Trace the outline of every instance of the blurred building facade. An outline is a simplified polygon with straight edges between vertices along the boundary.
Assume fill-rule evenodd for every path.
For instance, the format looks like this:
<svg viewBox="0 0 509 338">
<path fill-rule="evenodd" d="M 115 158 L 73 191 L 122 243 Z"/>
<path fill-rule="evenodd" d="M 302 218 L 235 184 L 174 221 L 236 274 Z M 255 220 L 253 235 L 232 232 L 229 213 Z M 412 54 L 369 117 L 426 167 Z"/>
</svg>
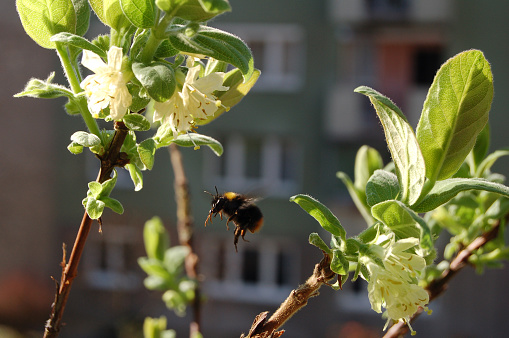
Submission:
<svg viewBox="0 0 509 338">
<path fill-rule="evenodd" d="M 503 0 L 481 5 L 474 1 L 432 0 L 352 0 L 304 1 L 230 1 L 234 10 L 209 24 L 241 36 L 253 50 L 255 65 L 263 74 L 252 92 L 237 106 L 210 125 L 200 127 L 199 132 L 219 139 L 226 150 L 220 159 L 207 150 L 182 149 L 190 186 L 204 289 L 203 328 L 204 337 L 239 337 L 241 332 L 247 332 L 255 316 L 262 311 L 274 311 L 294 287 L 306 280 L 321 257 L 321 252 L 307 243 L 310 232 L 322 233 L 318 223 L 287 199 L 297 193 L 308 193 L 331 207 L 350 235 L 359 233 L 365 226 L 335 173 L 342 170 L 352 175 L 356 150 L 364 143 L 376 148 L 389 160 L 380 125 L 367 98 L 352 92 L 359 85 L 369 85 L 395 100 L 415 127 L 429 86 L 438 67 L 449 57 L 467 48 L 480 48 L 492 63 L 496 93 L 491 115 L 494 144 L 497 148 L 506 144 L 503 127 L 508 121 L 503 109 L 509 98 L 497 94 L 508 88 L 509 70 L 504 59 L 509 42 L 498 40 L 497 32 L 507 32 L 509 7 Z M 13 4 L 2 3 L 0 62 L 3 110 L 2 147 L 2 224 L 0 271 L 0 323 L 31 329 L 41 329 L 48 313 L 53 291 L 49 276 L 60 277 L 61 242 L 71 248 L 82 214 L 81 200 L 87 191 L 86 183 L 95 179 L 97 162 L 92 156 L 70 154 L 65 148 L 72 132 L 86 128 L 78 118 L 66 116 L 62 108 L 64 102 L 12 98 L 30 77 L 45 78 L 51 70 L 60 71 L 55 53 L 36 46 L 23 32 Z M 103 234 L 92 231 L 69 302 L 61 337 L 132 337 L 145 316 L 167 315 L 170 326 L 186 337 L 188 318 L 181 319 L 166 310 L 159 294 L 143 289 L 144 276 L 135 259 L 143 255 L 142 224 L 156 214 L 162 217 L 176 243 L 172 172 L 168 158 L 161 149 L 153 171 L 145 174 L 145 189 L 135 193 L 127 175 L 120 177 L 114 196 L 123 202 L 126 212 L 120 216 L 105 212 Z M 509 299 L 503 288 L 509 281 L 509 273 L 501 269 L 479 277 L 463 271 L 443 298 L 430 305 L 435 314 L 421 317 L 414 326 L 420 336 L 475 337 L 500 336 L 509 328 L 502 316 L 504 304 L 499 298 Z M 340 293 L 326 288 L 284 326 L 289 337 L 349 337 L 352 331 L 363 332 L 365 337 L 379 337 L 385 320 L 371 310 L 363 283 L 346 284 Z M 215 186 L 221 191 L 234 191 L 263 197 L 258 203 L 265 216 L 265 225 L 257 235 L 248 234 L 235 254 L 232 235 L 218 218 L 204 230 L 202 226 L 210 207 L 210 197 L 202 190 L 213 191 Z"/>
</svg>

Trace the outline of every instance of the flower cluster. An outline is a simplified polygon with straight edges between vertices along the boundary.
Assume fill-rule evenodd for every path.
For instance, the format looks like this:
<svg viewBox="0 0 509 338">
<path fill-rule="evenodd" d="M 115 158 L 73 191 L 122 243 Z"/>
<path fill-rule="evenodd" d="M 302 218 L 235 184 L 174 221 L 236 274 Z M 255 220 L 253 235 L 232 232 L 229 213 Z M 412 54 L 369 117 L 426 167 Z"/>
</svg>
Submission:
<svg viewBox="0 0 509 338">
<path fill-rule="evenodd" d="M 362 256 L 361 263 L 365 265 L 369 272 L 368 295 L 373 310 L 381 314 L 383 306 L 386 309 L 388 317 L 394 321 L 404 320 L 409 326 L 413 334 L 415 334 L 410 325 L 410 317 L 421 307 L 425 309 L 429 301 L 429 295 L 422 287 L 418 285 L 416 277 L 425 267 L 426 263 L 423 257 L 407 251 L 419 244 L 418 239 L 414 238 L 408 238 L 395 241 L 393 234 L 392 236 L 381 236 L 377 243 L 371 246 L 370 250 L 373 256 L 366 256 Z M 372 257 L 379 258 L 382 264 Z M 378 245 L 382 243 L 386 243 L 383 245 Z"/>
<path fill-rule="evenodd" d="M 154 102 L 154 122 L 159 121 L 163 123 L 168 123 L 172 131 L 175 136 L 183 132 L 187 132 L 193 129 L 197 120 L 205 119 L 215 113 L 221 105 L 221 101 L 216 98 L 212 93 L 216 91 L 225 91 L 230 88 L 223 86 L 224 72 L 215 72 L 200 78 L 199 73 L 201 68 L 200 65 L 192 66 L 194 62 L 194 57 L 188 57 L 188 71 L 181 90 L 173 95 L 167 102 Z"/>
<path fill-rule="evenodd" d="M 121 120 L 126 113 L 128 108 L 132 102 L 132 97 L 128 90 L 126 85 L 129 80 L 122 71 L 122 64 L 123 54 L 121 48 L 113 46 L 108 52 L 108 64 L 105 64 L 99 55 L 87 50 L 83 50 L 82 65 L 96 73 L 86 77 L 82 82 L 81 85 L 89 99 L 88 103 L 90 111 L 93 113 L 94 117 L 98 117 L 102 110 L 109 106 L 111 118 L 115 120 Z"/>
</svg>

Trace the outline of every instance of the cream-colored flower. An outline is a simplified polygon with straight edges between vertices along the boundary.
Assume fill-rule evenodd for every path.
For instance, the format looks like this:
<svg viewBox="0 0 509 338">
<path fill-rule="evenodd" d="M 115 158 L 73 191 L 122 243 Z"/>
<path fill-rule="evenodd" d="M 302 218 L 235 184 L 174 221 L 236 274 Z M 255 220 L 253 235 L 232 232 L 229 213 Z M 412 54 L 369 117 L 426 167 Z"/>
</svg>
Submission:
<svg viewBox="0 0 509 338">
<path fill-rule="evenodd" d="M 378 313 L 382 312 L 382 306 L 386 309 L 388 317 L 395 321 L 404 320 L 408 325 L 410 322 L 410 317 L 421 307 L 425 309 L 429 301 L 429 295 L 421 286 L 407 281 L 374 263 L 366 264 L 370 274 L 368 286 L 368 296 L 373 310 Z"/>
<path fill-rule="evenodd" d="M 167 102 L 155 102 L 154 107 L 154 122 L 160 120 L 164 123 L 169 123 L 171 129 L 175 135 L 192 130 L 197 120 L 204 119 L 214 114 L 221 105 L 221 101 L 216 98 L 212 93 L 217 90 L 222 91 L 228 90 L 228 87 L 223 86 L 224 73 L 220 72 L 215 72 L 201 78 L 199 76 L 200 66 L 189 68 L 181 91 L 177 92 Z"/>
<path fill-rule="evenodd" d="M 425 268 L 426 264 L 424 258 L 414 253 L 407 251 L 419 244 L 418 239 L 414 238 L 408 238 L 395 241 L 394 235 L 387 236 L 382 234 L 376 241 L 379 244 L 373 244 L 370 248 L 371 256 L 361 256 L 360 263 L 365 265 L 369 272 L 368 291 L 368 296 L 373 310 L 379 313 L 382 313 L 382 306 L 386 309 L 388 317 L 395 321 L 403 320 L 409 324 L 410 317 L 421 307 L 425 309 L 429 301 L 429 295 L 422 287 L 417 284 L 417 275 Z M 379 263 L 375 262 L 374 257 L 379 258 Z"/>
<path fill-rule="evenodd" d="M 112 46 L 108 52 L 108 64 L 105 64 L 99 55 L 87 50 L 83 50 L 82 65 L 96 73 L 86 77 L 82 82 L 81 85 L 89 99 L 88 102 L 89 108 L 96 118 L 102 110 L 109 106 L 111 118 L 115 120 L 121 120 L 132 102 L 132 97 L 127 88 L 126 84 L 128 80 L 125 75 L 121 70 L 122 64 L 122 49 L 118 47 Z"/>
</svg>

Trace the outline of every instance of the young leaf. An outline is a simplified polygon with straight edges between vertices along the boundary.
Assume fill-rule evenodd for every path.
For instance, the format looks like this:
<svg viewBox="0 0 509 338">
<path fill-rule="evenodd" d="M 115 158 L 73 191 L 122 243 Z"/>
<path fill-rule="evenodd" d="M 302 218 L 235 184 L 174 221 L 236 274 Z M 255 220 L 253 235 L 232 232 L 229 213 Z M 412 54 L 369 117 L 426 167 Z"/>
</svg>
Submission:
<svg viewBox="0 0 509 338">
<path fill-rule="evenodd" d="M 411 206 L 412 210 L 419 213 L 427 212 L 432 210 L 447 202 L 457 195 L 459 192 L 469 190 L 482 190 L 497 193 L 504 196 L 509 197 L 509 187 L 501 184 L 482 179 L 472 178 L 452 178 L 442 181 L 438 181 L 428 194 L 417 204 Z"/>
<path fill-rule="evenodd" d="M 69 89 L 57 84 L 53 84 L 52 81 L 56 73 L 52 72 L 46 80 L 41 80 L 33 78 L 29 80 L 23 91 L 14 95 L 14 97 L 22 97 L 26 96 L 36 98 L 40 98 L 49 99 L 61 97 L 67 97 L 71 100 L 74 99 L 74 95 Z"/>
<path fill-rule="evenodd" d="M 92 197 L 88 197 L 83 200 L 83 202 L 86 211 L 90 218 L 95 220 L 101 217 L 102 214 L 105 206 L 105 203 Z"/>
<path fill-rule="evenodd" d="M 147 118 L 143 115 L 139 114 L 126 114 L 123 119 L 123 120 L 125 124 L 130 130 L 137 131 L 146 131 L 150 129 L 151 125 Z"/>
<path fill-rule="evenodd" d="M 429 90 L 417 129 L 417 137 L 426 165 L 426 175 L 432 182 L 449 178 L 458 170 L 475 143 L 478 135 L 488 121 L 488 115 L 493 97 L 493 78 L 490 66 L 481 51 L 471 50 L 459 54 L 449 60 L 440 68 Z"/>
<path fill-rule="evenodd" d="M 361 191 L 365 191 L 366 185 L 368 181 L 375 171 L 383 168 L 383 161 L 380 154 L 377 150 L 366 145 L 362 145 L 359 149 L 356 155 L 354 169 L 354 184 L 357 189 Z"/>
<path fill-rule="evenodd" d="M 342 180 L 346 187 L 354 203 L 368 225 L 373 223 L 373 217 L 371 216 L 370 209 L 367 203 L 366 198 L 366 194 L 364 190 L 358 190 L 353 183 L 346 173 L 341 172 L 337 172 L 335 176 Z"/>
<path fill-rule="evenodd" d="M 334 250 L 333 251 L 333 257 L 330 266 L 331 270 L 336 273 L 340 275 L 343 275 L 348 274 L 349 268 L 349 263 L 348 261 L 340 250 L 336 249 Z"/>
<path fill-rule="evenodd" d="M 59 42 L 63 44 L 70 45 L 77 47 L 81 49 L 85 49 L 90 51 L 106 59 L 107 54 L 104 50 L 93 44 L 86 39 L 78 35 L 73 34 L 71 33 L 63 32 L 52 36 L 50 40 L 54 42 Z"/>
<path fill-rule="evenodd" d="M 240 38 L 230 33 L 206 26 L 201 26 L 195 35 L 190 37 L 183 33 L 178 33 L 169 37 L 169 41 L 174 48 L 182 52 L 190 54 L 206 55 L 218 60 L 228 63 L 240 69 L 244 77 L 244 81 L 248 81 L 254 71 L 254 64 L 253 57 L 249 48 Z"/>
<path fill-rule="evenodd" d="M 153 218 L 145 222 L 143 233 L 145 249 L 149 258 L 153 258 L 158 260 L 163 261 L 165 252 L 169 247 L 170 243 L 170 239 L 168 233 L 164 227 L 162 222 L 159 217 L 153 217 Z"/>
<path fill-rule="evenodd" d="M 425 254 L 431 253 L 433 249 L 433 243 L 430 229 L 423 219 L 401 202 L 394 200 L 388 200 L 380 203 L 372 207 L 373 216 L 378 220 L 382 222 L 394 232 L 398 238 L 403 238 L 414 237 L 420 239 L 420 247 L 425 250 Z"/>
<path fill-rule="evenodd" d="M 468 162 L 471 166 L 473 170 L 471 171 L 479 172 L 478 170 L 481 163 L 485 158 L 488 152 L 490 144 L 490 127 L 488 122 L 483 129 L 479 134 L 475 143 L 474 147 L 470 153 L 472 164 L 470 161 Z M 476 175 L 478 177 L 482 177 L 477 175 Z M 482 174 L 483 170 L 480 173 Z"/>
<path fill-rule="evenodd" d="M 142 189 L 143 185 L 143 176 L 140 170 L 135 164 L 130 163 L 125 165 L 125 168 L 129 171 L 131 179 L 134 185 L 135 189 L 135 191 L 138 191 Z"/>
<path fill-rule="evenodd" d="M 137 150 L 141 160 L 148 170 L 152 170 L 154 163 L 154 157 L 156 149 L 156 145 L 154 140 L 151 138 L 145 140 L 139 144 Z"/>
<path fill-rule="evenodd" d="M 119 0 L 89 0 L 90 5 L 98 17 L 104 24 L 109 26 L 117 31 L 120 31 L 132 25 L 124 14 L 121 8 Z"/>
<path fill-rule="evenodd" d="M 195 133 L 190 134 L 186 134 L 177 136 L 173 141 L 177 145 L 185 147 L 194 147 L 198 146 L 205 145 L 209 146 L 212 151 L 218 156 L 221 156 L 223 152 L 223 148 L 220 142 L 216 140 L 211 137 Z"/>
<path fill-rule="evenodd" d="M 85 147 L 93 147 L 93 146 L 101 144 L 101 141 L 99 137 L 94 134 L 89 133 L 82 131 L 77 131 L 72 135 L 70 139 L 72 141 Z"/>
<path fill-rule="evenodd" d="M 321 238 L 317 233 L 311 233 L 309 236 L 309 243 L 317 247 L 323 251 L 329 253 L 330 255 L 331 251 L 330 249 L 327 245 Z"/>
<path fill-rule="evenodd" d="M 399 186 L 397 178 L 393 173 L 383 170 L 376 170 L 368 181 L 366 185 L 366 200 L 368 205 L 372 206 L 378 203 L 388 200 L 396 199 L 399 193 Z"/>
<path fill-rule="evenodd" d="M 342 240 L 346 240 L 346 232 L 337 218 L 330 210 L 318 201 L 310 196 L 306 195 L 299 194 L 291 197 L 289 201 L 297 203 L 300 207 L 317 220 L 322 227 L 327 231 L 336 236 L 339 236 Z"/>
<path fill-rule="evenodd" d="M 74 142 L 71 142 L 67 148 L 71 153 L 75 155 L 79 154 L 83 152 L 83 146 L 80 145 Z"/>
<path fill-rule="evenodd" d="M 193 22 L 200 22 L 207 21 L 218 15 L 231 10 L 231 9 L 227 0 L 172 0 L 174 1 L 166 0 L 156 0 L 156 5 L 163 10 L 167 12 L 173 12 L 174 16 Z"/>
<path fill-rule="evenodd" d="M 387 143 L 397 170 L 399 184 L 401 191 L 400 199 L 404 202 L 410 205 L 416 202 L 420 195 L 425 181 L 425 165 L 423 157 L 412 128 L 411 127 L 401 111 L 392 101 L 378 92 L 368 87 L 363 86 L 355 89 L 356 92 L 366 95 L 374 106 L 383 126 Z"/>
<path fill-rule="evenodd" d="M 80 36 L 83 36 L 88 31 L 90 19 L 90 7 L 87 0 L 71 0 L 74 6 L 75 11 L 77 20 L 76 21 L 76 26 L 75 33 Z"/>
<path fill-rule="evenodd" d="M 492 166 L 500 157 L 509 155 L 509 149 L 499 149 L 501 150 L 497 150 L 489 155 L 478 165 L 478 169 L 476 173 L 476 177 L 482 177 L 482 175 L 486 173 L 490 170 Z"/>
<path fill-rule="evenodd" d="M 111 209 L 113 211 L 118 214 L 123 214 L 124 210 L 124 209 L 121 203 L 117 200 L 110 197 L 102 197 L 100 200 L 105 203 L 105 207 L 107 207 Z"/>
<path fill-rule="evenodd" d="M 120 4 L 122 9 L 124 13 L 132 24 L 137 27 L 142 28 L 150 28 L 155 25 L 156 9 L 154 1 L 140 0 L 120 0 Z"/>
<path fill-rule="evenodd" d="M 139 62 L 135 62 L 132 66 L 133 73 L 147 91 L 150 97 L 159 102 L 164 102 L 168 100 L 173 96 L 176 86 L 176 81 L 173 68 L 167 64 L 162 62 L 152 62 L 149 66 Z"/>
<path fill-rule="evenodd" d="M 41 0 L 16 0 L 16 6 L 23 26 L 27 34 L 38 44 L 43 48 L 56 49 L 55 43 L 50 40 L 51 36 L 61 32 L 65 32 L 76 33 L 76 13 L 72 0 L 55 0 L 51 1 Z"/>
</svg>

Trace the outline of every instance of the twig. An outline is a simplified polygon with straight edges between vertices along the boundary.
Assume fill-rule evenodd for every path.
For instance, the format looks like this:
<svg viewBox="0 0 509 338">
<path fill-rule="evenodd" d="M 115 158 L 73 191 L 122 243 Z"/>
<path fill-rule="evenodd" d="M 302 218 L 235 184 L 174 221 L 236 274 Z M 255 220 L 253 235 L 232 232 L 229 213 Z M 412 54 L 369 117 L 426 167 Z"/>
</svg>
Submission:
<svg viewBox="0 0 509 338">
<path fill-rule="evenodd" d="M 443 272 L 441 276 L 429 283 L 426 289 L 429 294 L 429 300 L 430 302 L 440 296 L 448 287 L 449 281 L 463 268 L 468 264 L 468 260 L 473 253 L 480 248 L 493 239 L 497 237 L 500 225 L 500 221 L 496 223 L 492 229 L 477 238 L 468 245 L 465 249 L 461 250 L 451 262 L 448 269 Z M 384 338 L 392 338 L 401 337 L 407 333 L 408 333 L 409 329 L 408 325 L 404 321 L 399 321 L 390 328 L 384 336 Z M 411 317 L 411 322 L 415 320 L 423 311 L 421 308 L 418 312 Z"/>
<path fill-rule="evenodd" d="M 278 329 L 298 311 L 305 306 L 310 298 L 319 295 L 318 291 L 321 286 L 336 276 L 336 275 L 330 268 L 331 259 L 329 255 L 324 252 L 324 256 L 320 262 L 316 264 L 313 273 L 304 284 L 300 285 L 297 289 L 291 291 L 290 295 L 280 306 L 272 316 L 267 321 L 266 319 L 268 312 L 263 312 L 256 317 L 250 330 L 247 336 L 241 335 L 241 338 L 274 338 L 279 337 L 283 334 L 284 330 L 280 331 L 275 331 Z"/>
<path fill-rule="evenodd" d="M 85 212 L 76 237 L 74 245 L 69 258 L 69 262 L 66 264 L 65 246 L 62 263 L 62 274 L 55 296 L 50 317 L 46 323 L 44 337 L 49 338 L 57 337 L 60 331 L 62 318 L 73 281 L 77 274 L 77 270 L 93 220 Z M 122 166 L 128 163 L 127 155 L 120 152 L 121 147 L 127 135 L 128 131 L 123 122 L 115 122 L 115 133 L 107 152 L 100 158 L 101 165 L 97 180 L 100 184 L 110 178 L 112 171 L 115 166 Z"/>
<path fill-rule="evenodd" d="M 185 259 L 185 268 L 187 276 L 192 279 L 198 280 L 198 264 L 199 260 L 198 255 L 194 252 L 193 241 L 193 220 L 191 212 L 190 203 L 189 188 L 182 160 L 181 152 L 175 144 L 171 144 L 169 147 L 171 161 L 174 174 L 174 185 L 177 208 L 177 228 L 180 245 L 186 246 L 190 249 L 189 253 Z M 201 291 L 198 283 L 196 283 L 195 296 L 192 304 L 193 320 L 190 325 L 190 337 L 193 337 L 200 332 L 201 310 Z"/>
</svg>

